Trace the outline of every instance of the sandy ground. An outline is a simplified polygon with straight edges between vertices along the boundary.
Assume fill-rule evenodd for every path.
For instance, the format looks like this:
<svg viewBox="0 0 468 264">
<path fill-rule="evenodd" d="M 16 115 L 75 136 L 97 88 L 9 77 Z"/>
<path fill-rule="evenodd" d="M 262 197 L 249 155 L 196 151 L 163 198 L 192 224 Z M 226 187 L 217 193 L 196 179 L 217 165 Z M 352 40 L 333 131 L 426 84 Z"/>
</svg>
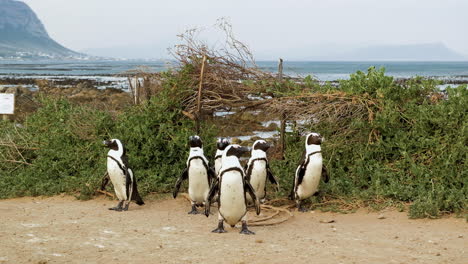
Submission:
<svg viewBox="0 0 468 264">
<path fill-rule="evenodd" d="M 217 216 L 188 215 L 189 204 L 185 199 L 149 201 L 142 208 L 133 204 L 128 212 L 117 212 L 106 210 L 116 203 L 103 197 L 88 201 L 79 201 L 71 197 L 54 197 L 50 198 L 23 198 L 0 201 L 0 263 L 227 263 L 397 263 L 468 263 L 468 225 L 463 218 L 451 218 L 432 220 L 427 219 L 409 220 L 406 214 L 393 211 L 370 213 L 364 209 L 354 214 L 323 213 L 319 212 L 299 213 L 294 210 L 294 216 L 281 225 L 262 227 L 250 227 L 257 235 L 249 236 L 239 234 L 239 228 L 226 227 L 228 234 L 215 234 L 210 232 L 217 224 Z M 320 223 L 324 221 L 334 220 L 334 223 Z M 378 219 L 382 213 L 386 219 Z"/>
</svg>

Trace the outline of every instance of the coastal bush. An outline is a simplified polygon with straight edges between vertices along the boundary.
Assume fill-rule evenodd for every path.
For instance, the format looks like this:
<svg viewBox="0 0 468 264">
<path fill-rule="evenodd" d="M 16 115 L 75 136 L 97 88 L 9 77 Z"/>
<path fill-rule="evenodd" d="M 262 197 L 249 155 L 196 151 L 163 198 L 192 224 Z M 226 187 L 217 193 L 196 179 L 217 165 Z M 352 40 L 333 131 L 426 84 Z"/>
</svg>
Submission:
<svg viewBox="0 0 468 264">
<path fill-rule="evenodd" d="M 344 115 L 333 115 L 308 125 L 305 130 L 320 132 L 326 139 L 322 147 L 325 164 L 331 177 L 330 183 L 321 185 L 322 194 L 313 202 L 317 207 L 337 199 L 344 203 L 366 205 L 401 203 L 410 203 L 409 217 L 438 217 L 445 213 L 462 213 L 467 211 L 468 179 L 466 164 L 468 139 L 467 120 L 468 91 L 466 86 L 450 87 L 442 92 L 438 89 L 436 81 L 417 78 L 401 83 L 386 75 L 383 69 L 370 68 L 367 72 L 358 72 L 351 75 L 349 80 L 342 80 L 338 88 L 331 85 L 319 86 L 309 77 L 303 85 L 288 81 L 284 88 L 280 82 L 268 93 L 278 97 L 311 93 L 331 93 L 339 91 L 341 97 L 366 98 L 374 103 L 368 105 L 370 115 L 348 113 Z M 141 194 L 168 192 L 185 165 L 188 150 L 187 138 L 194 133 L 194 125 L 182 112 L 187 97 L 193 93 L 193 69 L 186 65 L 181 71 L 162 73 L 163 81 L 157 95 L 140 105 L 131 106 L 117 114 L 81 105 L 74 104 L 65 99 L 40 98 L 38 111 L 27 117 L 22 125 L 0 121 L 0 198 L 23 196 L 50 195 L 66 192 L 81 198 L 87 198 L 94 194 L 105 172 L 106 149 L 101 144 L 102 140 L 110 138 L 120 138 L 127 147 L 130 165 L 134 169 Z M 283 197 L 289 194 L 295 171 L 304 147 L 303 139 L 297 135 L 301 132 L 296 130 L 286 135 L 287 147 L 284 160 L 271 160 L 271 166 L 282 187 L 278 195 Z M 214 140 L 217 130 L 210 122 L 202 123 L 201 135 L 204 140 L 206 157 L 210 158 L 215 151 Z M 245 83 L 254 86 L 260 83 Z"/>
<path fill-rule="evenodd" d="M 320 132 L 327 139 L 322 147 L 324 160 L 331 176 L 331 182 L 321 185 L 324 197 L 359 200 L 370 203 L 389 199 L 393 201 L 411 203 L 409 213 L 410 217 L 438 217 L 444 213 L 454 212 L 459 213 L 466 212 L 468 192 L 468 171 L 466 167 L 466 159 L 468 142 L 467 119 L 468 91 L 465 85 L 439 92 L 436 81 L 417 78 L 403 85 L 396 83 L 393 78 L 385 75 L 383 69 L 378 70 L 371 68 L 367 73 L 357 72 L 348 80 L 341 81 L 339 89 L 350 94 L 367 94 L 377 103 L 372 110 L 375 114 L 373 120 L 356 119 L 352 116 L 347 118 L 343 129 L 343 123 L 325 119 L 308 127 L 310 131 Z M 303 139 L 299 139 L 296 133 L 289 133 L 285 160 L 273 162 L 273 168 L 290 179 L 282 181 L 290 188 L 299 156 L 304 146 Z"/>
<path fill-rule="evenodd" d="M 52 99 L 44 97 L 40 100 L 42 106 L 37 112 L 27 117 L 25 123 L 19 127 L 10 122 L 0 122 L 0 157 L 1 161 L 0 166 L 0 198 L 23 196 L 52 195 L 64 192 L 74 194 L 81 198 L 86 198 L 95 193 L 106 171 L 106 155 L 108 150 L 102 144 L 103 139 L 120 138 L 128 150 L 129 162 L 135 173 L 139 183 L 139 190 L 143 195 L 149 192 L 167 192 L 182 170 L 187 157 L 188 137 L 193 134 L 193 123 L 184 118 L 178 107 L 179 101 L 174 100 L 174 94 L 168 95 L 161 93 L 159 97 L 137 106 L 130 107 L 114 118 L 107 112 L 96 110 L 90 107 L 71 104 L 67 99 Z M 202 138 L 213 138 L 215 131 L 212 127 L 203 127 Z M 206 140 L 206 151 L 212 151 L 215 143 Z"/>
</svg>

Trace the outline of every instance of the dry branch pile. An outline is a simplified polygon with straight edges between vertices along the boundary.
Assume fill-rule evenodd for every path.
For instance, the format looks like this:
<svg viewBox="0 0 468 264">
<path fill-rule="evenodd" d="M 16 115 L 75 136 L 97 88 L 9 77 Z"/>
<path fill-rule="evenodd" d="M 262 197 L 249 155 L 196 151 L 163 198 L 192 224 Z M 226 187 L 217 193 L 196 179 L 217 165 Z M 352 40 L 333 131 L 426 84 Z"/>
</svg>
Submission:
<svg viewBox="0 0 468 264">
<path fill-rule="evenodd" d="M 182 68 L 189 65 L 193 68 L 193 81 L 198 83 L 202 67 L 203 56 L 207 57 L 203 79 L 202 104 L 203 111 L 212 111 L 220 109 L 228 109 L 248 105 L 250 100 L 246 97 L 253 92 L 251 87 L 246 86 L 242 81 L 249 80 L 272 80 L 276 77 L 272 74 L 259 70 L 248 47 L 233 37 L 231 26 L 223 20 L 220 20 L 217 26 L 222 29 L 225 34 L 225 47 L 219 49 L 209 48 L 207 44 L 197 38 L 198 30 L 196 29 L 189 30 L 179 36 L 183 44 L 176 45 L 172 52 Z M 186 101 L 187 111 L 193 112 L 196 107 L 197 90 L 194 89 L 192 96 Z"/>
<path fill-rule="evenodd" d="M 344 92 L 334 92 L 330 93 L 308 93 L 296 96 L 273 98 L 265 101 L 261 106 L 267 112 L 278 115 L 284 114 L 285 118 L 291 120 L 302 120 L 312 122 L 316 122 L 327 119 L 339 121 L 349 117 L 364 119 L 372 121 L 374 117 L 374 113 L 372 109 L 376 104 L 372 99 L 365 96 L 351 95 Z"/>
</svg>

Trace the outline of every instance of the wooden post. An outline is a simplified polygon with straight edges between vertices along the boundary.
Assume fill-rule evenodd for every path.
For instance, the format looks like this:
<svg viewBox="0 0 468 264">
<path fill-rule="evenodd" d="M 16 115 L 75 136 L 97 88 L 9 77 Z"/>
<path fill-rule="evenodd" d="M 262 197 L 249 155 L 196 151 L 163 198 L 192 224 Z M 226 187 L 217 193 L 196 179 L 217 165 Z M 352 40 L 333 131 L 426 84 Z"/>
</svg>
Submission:
<svg viewBox="0 0 468 264">
<path fill-rule="evenodd" d="M 283 111 L 281 115 L 280 132 L 280 159 L 283 160 L 284 160 L 284 155 L 286 147 L 285 137 L 286 129 L 286 115 L 284 111 Z"/>
<path fill-rule="evenodd" d="M 140 90 L 138 76 L 137 74 L 135 77 L 135 104 L 139 104 L 140 102 Z"/>
<path fill-rule="evenodd" d="M 197 108 L 196 130 L 196 133 L 199 134 L 200 132 L 201 111 L 201 105 L 202 91 L 204 72 L 205 64 L 207 57 L 206 59 L 206 55 L 204 55 L 202 61 L 201 71 L 200 76 L 200 80 L 198 89 Z"/>
<path fill-rule="evenodd" d="M 279 59 L 278 72 L 278 79 L 280 82 L 283 78 L 283 59 L 281 58 Z"/>
<path fill-rule="evenodd" d="M 8 115 L 4 114 L 2 116 L 2 120 L 4 121 L 8 121 L 9 120 Z"/>
<path fill-rule="evenodd" d="M 134 100 L 135 104 L 136 104 L 135 100 L 136 96 L 135 93 L 135 89 L 132 84 L 132 80 L 129 76 L 128 78 L 127 76 L 128 80 L 130 91 Z"/>
</svg>

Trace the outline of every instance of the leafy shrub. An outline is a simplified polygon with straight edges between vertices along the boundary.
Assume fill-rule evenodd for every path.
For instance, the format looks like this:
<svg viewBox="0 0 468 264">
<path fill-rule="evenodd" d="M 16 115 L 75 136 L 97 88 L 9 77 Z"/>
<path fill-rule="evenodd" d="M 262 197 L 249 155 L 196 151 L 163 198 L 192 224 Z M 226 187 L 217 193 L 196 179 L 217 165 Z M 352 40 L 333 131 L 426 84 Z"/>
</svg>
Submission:
<svg viewBox="0 0 468 264">
<path fill-rule="evenodd" d="M 327 138 L 322 147 L 325 162 L 331 175 L 331 182 L 321 186 L 325 196 L 345 197 L 368 201 L 376 200 L 382 198 L 412 203 L 410 207 L 410 217 L 437 217 L 446 212 L 454 212 L 461 213 L 466 211 L 468 192 L 468 172 L 466 165 L 468 138 L 466 108 L 468 104 L 468 92 L 466 86 L 459 86 L 455 88 L 447 88 L 444 96 L 438 96 L 438 101 L 433 101 L 434 95 L 440 95 L 435 81 L 417 78 L 404 85 L 397 84 L 392 77 L 385 76 L 384 71 L 371 68 L 367 73 L 360 72 L 353 74 L 349 80 L 342 81 L 339 88 L 350 94 L 367 94 L 378 102 L 374 107 L 375 116 L 373 120 L 356 119 L 351 116 L 346 120 L 346 130 L 342 129 L 343 123 L 332 120 L 325 120 L 309 126 L 309 130 L 319 132 Z M 295 168 L 304 147 L 302 139 L 297 138 L 296 133 L 290 133 L 288 137 L 286 159 L 282 161 L 275 161 L 272 166 L 281 172 L 280 176 L 289 178 L 282 181 L 290 188 Z"/>
<path fill-rule="evenodd" d="M 84 106 L 74 105 L 63 99 L 55 100 L 43 98 L 41 108 L 34 114 L 27 118 L 23 128 L 15 128 L 14 124 L 5 122 L 0 124 L 0 139 L 8 138 L 21 148 L 19 154 L 12 151 L 13 145 L 1 146 L 1 150 L 10 155 L 16 154 L 19 160 L 25 160 L 22 164 L 6 162 L 1 163 L 0 198 L 23 196 L 52 195 L 64 192 L 76 193 L 84 199 L 95 193 L 106 170 L 106 155 L 108 150 L 102 144 L 103 139 L 120 138 L 128 150 L 129 162 L 134 171 L 139 182 L 139 189 L 142 194 L 155 191 L 162 192 L 167 191 L 181 171 L 186 161 L 188 149 L 188 137 L 193 134 L 193 124 L 184 118 L 177 106 L 177 102 L 162 94 L 143 105 L 131 107 L 114 119 L 107 113 Z M 208 139 L 214 138 L 214 128 L 205 127 L 201 136 Z M 215 143 L 206 140 L 205 152 L 212 153 Z M 21 145 L 32 146 L 24 149 Z"/>
</svg>

